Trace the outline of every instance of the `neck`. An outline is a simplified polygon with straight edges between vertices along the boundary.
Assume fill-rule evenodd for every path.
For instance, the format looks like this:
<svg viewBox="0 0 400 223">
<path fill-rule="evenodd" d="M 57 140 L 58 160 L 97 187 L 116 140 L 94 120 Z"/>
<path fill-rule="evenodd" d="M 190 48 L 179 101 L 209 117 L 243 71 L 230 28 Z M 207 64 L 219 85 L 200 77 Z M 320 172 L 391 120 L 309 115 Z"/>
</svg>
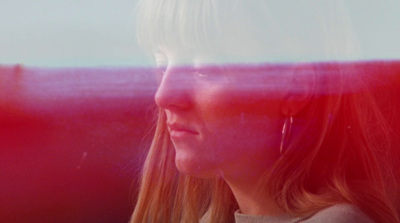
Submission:
<svg viewBox="0 0 400 223">
<path fill-rule="evenodd" d="M 235 198 L 238 203 L 240 210 L 243 214 L 252 215 L 277 216 L 285 214 L 283 210 L 278 207 L 276 203 L 270 195 L 267 188 L 259 186 L 258 178 L 248 179 L 239 179 L 241 180 L 233 179 L 229 179 L 225 178 L 225 180 L 231 189 Z"/>
</svg>

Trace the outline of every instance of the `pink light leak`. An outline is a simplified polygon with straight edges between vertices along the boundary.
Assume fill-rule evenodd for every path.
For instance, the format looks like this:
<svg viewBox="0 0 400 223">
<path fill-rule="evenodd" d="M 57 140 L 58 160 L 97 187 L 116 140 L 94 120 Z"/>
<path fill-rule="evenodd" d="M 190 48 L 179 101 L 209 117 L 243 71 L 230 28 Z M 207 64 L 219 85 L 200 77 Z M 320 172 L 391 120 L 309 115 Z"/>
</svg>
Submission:
<svg viewBox="0 0 400 223">
<path fill-rule="evenodd" d="M 92 222 L 98 219 L 108 219 L 112 221 L 128 221 L 132 208 L 132 204 L 129 198 L 132 176 L 137 175 L 148 143 L 143 137 L 150 132 L 153 120 L 154 96 L 157 86 L 154 68 L 37 68 L 18 66 L 0 66 L 0 222 L 68 222 L 79 218 L 83 222 Z M 383 112 L 388 111 L 385 107 L 388 101 L 393 108 L 400 109 L 400 60 L 394 61 L 370 61 L 344 62 L 339 65 L 345 73 L 342 92 L 347 93 L 359 93 L 366 90 L 365 86 L 353 84 L 354 78 L 361 78 L 366 81 L 369 90 L 373 91 Z M 252 66 L 236 64 L 224 67 L 216 66 L 205 67 L 201 72 L 212 75 L 235 75 L 243 84 L 241 90 L 255 93 L 244 95 L 251 97 L 260 90 L 279 91 L 285 79 L 285 74 L 293 71 L 293 64 L 261 64 Z M 310 63 L 299 66 L 314 67 L 317 75 L 332 75 L 338 77 L 338 63 Z M 185 74 L 193 72 L 193 68 L 182 67 L 175 71 Z M 391 123 L 397 131 L 400 127 L 400 118 Z M 302 72 L 303 78 L 310 78 L 308 72 Z M 272 81 L 261 84 L 258 78 Z M 316 93 L 323 95 L 328 92 L 321 91 Z M 320 89 L 326 83 L 320 82 Z M 184 87 L 177 82 L 176 87 Z M 182 75 L 185 82 L 187 77 Z"/>
</svg>

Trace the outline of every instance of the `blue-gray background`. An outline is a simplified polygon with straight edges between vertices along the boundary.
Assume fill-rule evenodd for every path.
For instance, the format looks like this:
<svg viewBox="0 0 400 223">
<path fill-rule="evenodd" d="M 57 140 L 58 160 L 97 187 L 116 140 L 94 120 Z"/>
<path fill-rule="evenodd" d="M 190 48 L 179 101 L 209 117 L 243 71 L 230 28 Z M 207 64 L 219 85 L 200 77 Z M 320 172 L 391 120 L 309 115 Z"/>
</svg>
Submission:
<svg viewBox="0 0 400 223">
<path fill-rule="evenodd" d="M 44 66 L 146 66 L 151 63 L 144 53 L 137 45 L 135 41 L 135 17 L 134 8 L 138 0 L 0 0 L 0 64 L 13 64 L 20 63 L 25 65 Z M 349 8 L 355 29 L 361 44 L 363 59 L 400 59 L 400 0 L 351 0 L 346 2 Z"/>
</svg>

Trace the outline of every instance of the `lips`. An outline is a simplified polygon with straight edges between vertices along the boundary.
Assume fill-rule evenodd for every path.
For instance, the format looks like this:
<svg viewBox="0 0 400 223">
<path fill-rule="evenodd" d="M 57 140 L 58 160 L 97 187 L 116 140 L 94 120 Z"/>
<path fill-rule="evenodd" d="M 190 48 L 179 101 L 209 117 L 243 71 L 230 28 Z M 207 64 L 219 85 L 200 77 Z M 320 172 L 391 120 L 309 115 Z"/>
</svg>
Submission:
<svg viewBox="0 0 400 223">
<path fill-rule="evenodd" d="M 187 126 L 176 123 L 167 123 L 168 129 L 172 138 L 179 138 L 187 136 L 194 136 L 199 134 L 199 133 L 191 128 L 187 127 Z"/>
</svg>

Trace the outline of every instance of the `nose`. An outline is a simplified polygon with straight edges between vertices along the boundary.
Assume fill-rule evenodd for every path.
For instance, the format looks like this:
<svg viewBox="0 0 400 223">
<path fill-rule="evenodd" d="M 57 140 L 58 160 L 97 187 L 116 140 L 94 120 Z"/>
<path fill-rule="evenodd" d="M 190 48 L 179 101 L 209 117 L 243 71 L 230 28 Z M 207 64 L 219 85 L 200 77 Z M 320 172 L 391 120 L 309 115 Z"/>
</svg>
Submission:
<svg viewBox="0 0 400 223">
<path fill-rule="evenodd" d="M 162 76 L 159 86 L 155 95 L 155 101 L 158 106 L 164 109 L 172 110 L 176 110 L 183 109 L 190 107 L 191 102 L 190 95 L 191 88 L 190 86 L 191 84 L 188 78 L 189 74 L 183 70 L 185 69 L 179 68 L 172 68 L 168 67 Z"/>
</svg>

